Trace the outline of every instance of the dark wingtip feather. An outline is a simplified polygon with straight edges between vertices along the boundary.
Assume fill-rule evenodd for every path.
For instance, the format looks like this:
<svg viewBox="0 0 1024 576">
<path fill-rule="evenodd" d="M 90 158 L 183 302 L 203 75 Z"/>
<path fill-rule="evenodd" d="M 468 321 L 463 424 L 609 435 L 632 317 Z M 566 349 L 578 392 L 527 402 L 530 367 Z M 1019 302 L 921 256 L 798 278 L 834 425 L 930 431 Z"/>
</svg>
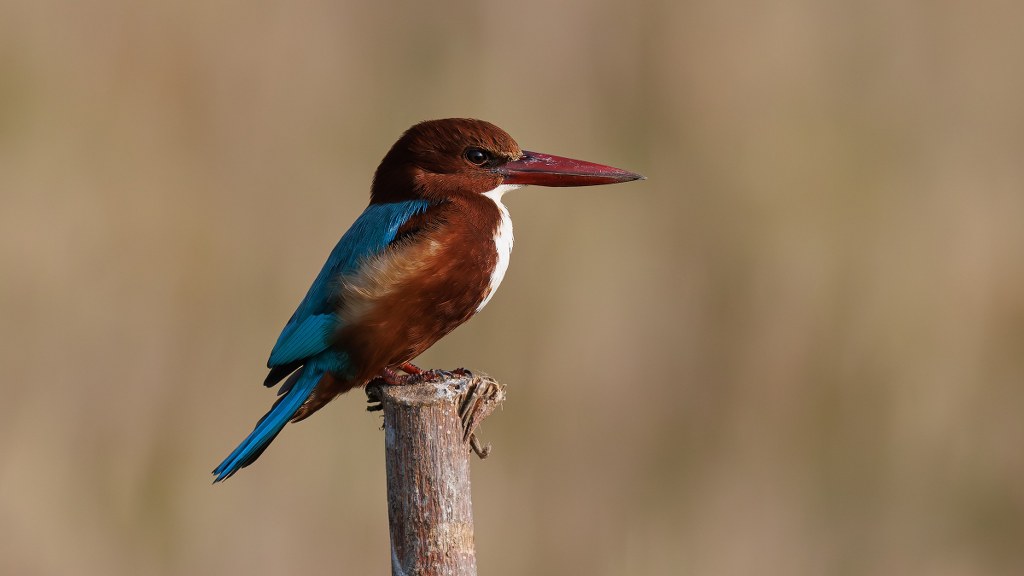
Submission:
<svg viewBox="0 0 1024 576">
<path fill-rule="evenodd" d="M 284 383 L 278 391 L 278 396 L 283 396 L 287 394 L 301 377 L 305 370 L 304 366 L 294 372 Z"/>
<path fill-rule="evenodd" d="M 296 361 L 284 365 L 271 367 L 270 371 L 264 382 L 264 386 L 269 388 L 274 386 L 302 365 L 303 361 Z"/>
</svg>

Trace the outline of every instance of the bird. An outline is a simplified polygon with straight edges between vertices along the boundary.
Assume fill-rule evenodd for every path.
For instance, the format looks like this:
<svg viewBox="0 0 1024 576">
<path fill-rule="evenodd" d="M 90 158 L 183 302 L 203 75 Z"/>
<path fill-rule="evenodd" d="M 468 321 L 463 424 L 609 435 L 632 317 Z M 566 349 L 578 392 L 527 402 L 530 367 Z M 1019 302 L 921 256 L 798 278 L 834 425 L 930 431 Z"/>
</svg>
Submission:
<svg viewBox="0 0 1024 576">
<path fill-rule="evenodd" d="M 610 184 L 645 179 L 639 174 L 600 164 L 523 150 L 507 132 L 486 121 L 463 117 L 423 121 L 405 131 L 383 158 L 372 179 L 369 205 L 344 233 L 279 336 L 269 356 L 265 386 L 272 387 L 282 382 L 275 405 L 259 420 L 251 433 L 213 470 L 216 484 L 254 462 L 288 423 L 307 418 L 342 393 L 382 377 L 388 384 L 407 383 L 430 374 L 411 363 L 413 359 L 489 304 L 507 270 L 513 242 L 512 222 L 501 198 L 505 193 L 529 185 L 560 187 Z"/>
</svg>

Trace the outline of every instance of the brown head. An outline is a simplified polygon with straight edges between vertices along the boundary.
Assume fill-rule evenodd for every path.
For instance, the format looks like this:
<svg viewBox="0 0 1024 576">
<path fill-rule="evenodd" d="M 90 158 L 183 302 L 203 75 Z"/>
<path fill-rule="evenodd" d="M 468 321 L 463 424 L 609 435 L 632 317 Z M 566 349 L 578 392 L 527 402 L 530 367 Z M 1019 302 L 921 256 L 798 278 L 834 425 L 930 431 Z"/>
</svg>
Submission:
<svg viewBox="0 0 1024 576">
<path fill-rule="evenodd" d="M 465 194 L 482 194 L 503 185 L 581 186 L 614 183 L 642 179 L 640 175 L 607 166 L 522 150 L 512 137 L 500 128 L 483 120 L 454 118 L 421 122 L 408 129 L 386 155 L 375 173 L 370 201 L 377 203 L 420 198 L 438 200 Z"/>
</svg>

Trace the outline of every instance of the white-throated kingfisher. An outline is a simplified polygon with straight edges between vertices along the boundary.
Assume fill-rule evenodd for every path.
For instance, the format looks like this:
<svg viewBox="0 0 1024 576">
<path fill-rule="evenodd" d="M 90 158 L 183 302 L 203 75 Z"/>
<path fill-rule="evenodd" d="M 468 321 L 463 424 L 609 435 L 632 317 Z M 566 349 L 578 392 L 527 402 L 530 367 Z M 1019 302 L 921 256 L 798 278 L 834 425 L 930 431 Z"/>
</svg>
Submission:
<svg viewBox="0 0 1024 576">
<path fill-rule="evenodd" d="M 484 308 L 502 280 L 508 266 L 513 240 L 511 218 L 501 199 L 505 192 L 528 185 L 555 186 L 584 186 L 616 183 L 642 179 L 638 174 L 603 165 L 522 150 L 508 134 L 493 124 L 475 119 L 447 119 L 421 122 L 404 133 L 381 161 L 373 180 L 369 205 L 343 235 L 281 333 L 271 353 L 265 385 L 270 388 L 286 378 L 276 403 L 239 446 L 213 471 L 216 483 L 255 461 L 287 423 L 305 419 L 340 394 L 380 377 L 393 384 L 402 380 L 399 371 L 415 375 L 419 370 L 409 362 L 445 335 Z"/>
</svg>

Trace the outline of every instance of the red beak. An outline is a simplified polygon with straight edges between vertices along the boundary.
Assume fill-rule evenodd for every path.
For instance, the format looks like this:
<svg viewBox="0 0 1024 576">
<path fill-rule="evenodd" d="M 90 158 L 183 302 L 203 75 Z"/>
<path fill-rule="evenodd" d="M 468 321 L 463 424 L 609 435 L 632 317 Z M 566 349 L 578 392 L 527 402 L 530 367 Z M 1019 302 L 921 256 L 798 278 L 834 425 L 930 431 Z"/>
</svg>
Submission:
<svg viewBox="0 0 1024 576">
<path fill-rule="evenodd" d="M 508 162 L 495 170 L 504 176 L 504 184 L 536 185 L 558 187 L 600 185 L 631 181 L 645 178 L 638 174 L 612 167 L 573 159 L 527 151 L 523 151 L 524 156 L 517 160 Z"/>
</svg>

